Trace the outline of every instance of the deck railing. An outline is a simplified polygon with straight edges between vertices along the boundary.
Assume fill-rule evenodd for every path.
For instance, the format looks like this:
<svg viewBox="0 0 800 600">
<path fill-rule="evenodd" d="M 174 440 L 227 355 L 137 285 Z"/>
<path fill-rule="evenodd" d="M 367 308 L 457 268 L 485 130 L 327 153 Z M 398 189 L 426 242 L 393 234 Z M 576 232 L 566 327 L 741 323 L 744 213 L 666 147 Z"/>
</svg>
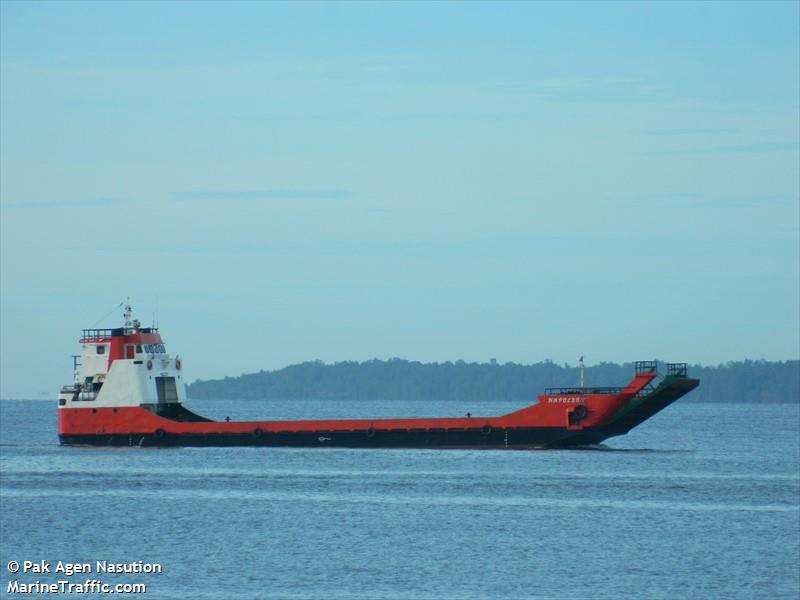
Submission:
<svg viewBox="0 0 800 600">
<path fill-rule="evenodd" d="M 680 377 L 688 377 L 688 363 L 667 363 L 667 376 L 674 375 Z"/>
<path fill-rule="evenodd" d="M 584 395 L 593 394 L 616 394 L 621 392 L 623 388 L 619 387 L 563 387 L 559 388 L 546 388 L 544 392 L 545 395 L 573 395 L 580 394 Z"/>
<path fill-rule="evenodd" d="M 644 373 L 657 373 L 657 361 L 635 361 L 635 374 Z"/>
<path fill-rule="evenodd" d="M 134 331 L 133 329 L 119 328 L 106 328 L 102 329 L 82 329 L 81 341 L 100 341 L 112 337 L 116 337 L 130 334 Z M 154 333 L 158 331 L 159 328 L 151 327 L 134 330 L 140 333 Z"/>
</svg>

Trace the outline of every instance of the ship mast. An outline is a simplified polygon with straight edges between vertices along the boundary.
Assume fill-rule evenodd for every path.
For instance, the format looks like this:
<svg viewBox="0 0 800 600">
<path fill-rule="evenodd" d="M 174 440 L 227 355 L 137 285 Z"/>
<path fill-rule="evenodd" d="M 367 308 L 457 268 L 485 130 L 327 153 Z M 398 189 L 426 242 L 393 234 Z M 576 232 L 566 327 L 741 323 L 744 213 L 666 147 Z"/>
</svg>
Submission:
<svg viewBox="0 0 800 600">
<path fill-rule="evenodd" d="M 582 355 L 579 360 L 580 372 L 580 388 L 583 389 L 584 387 L 584 358 Z"/>
<path fill-rule="evenodd" d="M 125 321 L 124 325 L 125 329 L 131 329 L 133 325 L 131 320 L 132 314 L 132 309 L 130 305 L 130 297 L 127 297 L 124 309 L 124 314 L 123 314 Z"/>
<path fill-rule="evenodd" d="M 123 316 L 125 320 L 124 326 L 126 334 L 135 333 L 139 330 L 140 325 L 140 321 L 137 319 L 132 319 L 132 309 L 130 303 L 130 299 L 128 296 L 125 303 L 124 312 Z"/>
</svg>

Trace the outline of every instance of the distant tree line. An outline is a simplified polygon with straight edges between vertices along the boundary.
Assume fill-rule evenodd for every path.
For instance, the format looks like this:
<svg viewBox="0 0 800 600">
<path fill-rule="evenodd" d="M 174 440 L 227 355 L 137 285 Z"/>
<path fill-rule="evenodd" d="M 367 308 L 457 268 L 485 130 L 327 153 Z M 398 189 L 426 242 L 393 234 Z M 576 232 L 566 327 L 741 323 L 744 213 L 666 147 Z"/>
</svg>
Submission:
<svg viewBox="0 0 800 600">
<path fill-rule="evenodd" d="M 306 362 L 274 371 L 264 371 L 216 380 L 198 380 L 188 386 L 189 397 L 196 399 L 337 399 L 360 400 L 453 400 L 474 401 L 497 400 L 530 402 L 547 387 L 578 386 L 580 368 L 546 361 L 528 365 L 509 363 L 467 363 L 463 361 L 436 363 L 424 363 L 393 358 L 388 360 L 350 361 L 327 364 L 321 361 Z M 800 403 L 800 361 L 745 360 L 714 366 L 689 366 L 689 376 L 701 379 L 700 386 L 686 397 L 687 402 Z M 622 386 L 628 382 L 634 371 L 633 363 L 618 364 L 605 362 L 585 368 L 586 386 Z"/>
</svg>

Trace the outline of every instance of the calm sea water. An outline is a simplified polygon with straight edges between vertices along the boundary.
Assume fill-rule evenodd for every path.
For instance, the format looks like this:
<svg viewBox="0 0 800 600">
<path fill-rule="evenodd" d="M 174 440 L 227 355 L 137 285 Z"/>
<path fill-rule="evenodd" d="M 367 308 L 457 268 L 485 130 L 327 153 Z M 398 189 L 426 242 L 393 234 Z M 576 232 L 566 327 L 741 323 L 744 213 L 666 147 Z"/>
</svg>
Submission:
<svg viewBox="0 0 800 600">
<path fill-rule="evenodd" d="M 449 599 L 742 598 L 797 599 L 800 595 L 800 406 L 773 406 L 677 403 L 626 436 L 607 441 L 605 450 L 527 451 L 284 449 L 254 448 L 196 449 L 99 449 L 58 447 L 55 432 L 55 402 L 1 401 L 0 414 L 0 596 L 6 597 L 9 578 L 20 582 L 99 579 L 108 582 L 145 583 L 152 599 Z M 189 403 L 198 411 L 217 418 L 288 418 L 350 416 L 440 416 L 452 414 L 499 414 L 518 406 L 495 403 L 465 406 L 455 403 L 391 403 L 218 401 Z M 157 575 L 9 575 L 6 564 L 11 560 L 73 561 L 158 562 L 164 571 Z"/>
</svg>

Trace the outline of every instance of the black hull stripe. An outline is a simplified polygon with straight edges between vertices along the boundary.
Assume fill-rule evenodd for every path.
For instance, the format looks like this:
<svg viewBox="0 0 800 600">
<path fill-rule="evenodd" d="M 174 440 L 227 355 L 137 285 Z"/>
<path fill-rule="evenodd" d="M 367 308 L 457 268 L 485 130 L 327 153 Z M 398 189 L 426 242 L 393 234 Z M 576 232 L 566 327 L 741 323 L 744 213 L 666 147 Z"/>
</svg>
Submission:
<svg viewBox="0 0 800 600">
<path fill-rule="evenodd" d="M 234 446 L 291 447 L 398 448 L 464 448 L 507 449 L 567 447 L 596 444 L 617 433 L 613 431 L 596 429 L 570 430 L 559 428 L 515 428 L 511 429 L 495 429 L 486 435 L 480 431 L 375 431 L 370 434 L 365 431 L 319 432 L 297 432 L 248 434 L 175 434 L 165 433 L 159 436 L 152 434 L 125 434 L 61 435 L 60 442 L 64 445 L 170 447 L 199 446 L 214 447 Z"/>
</svg>

